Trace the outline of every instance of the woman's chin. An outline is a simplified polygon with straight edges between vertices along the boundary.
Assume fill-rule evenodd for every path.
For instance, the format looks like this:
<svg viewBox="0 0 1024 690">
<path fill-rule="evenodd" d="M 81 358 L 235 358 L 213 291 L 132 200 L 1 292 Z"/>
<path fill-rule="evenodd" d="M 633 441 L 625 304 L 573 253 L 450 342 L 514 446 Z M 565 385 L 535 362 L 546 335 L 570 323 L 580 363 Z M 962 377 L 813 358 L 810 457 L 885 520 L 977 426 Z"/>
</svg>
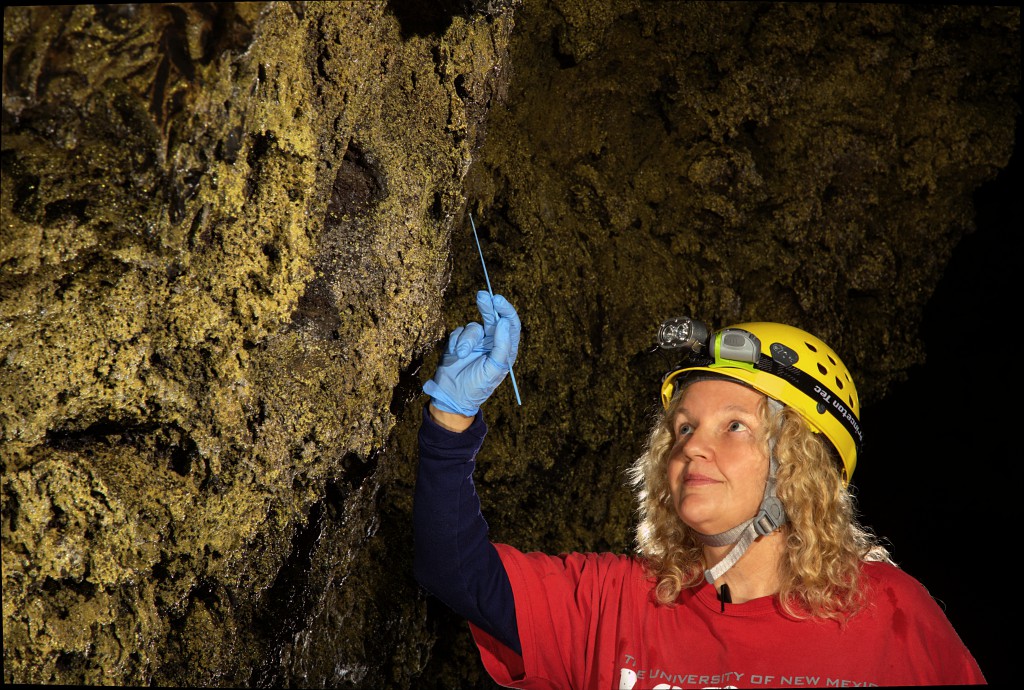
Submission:
<svg viewBox="0 0 1024 690">
<path fill-rule="evenodd" d="M 680 506 L 679 512 L 679 516 L 683 523 L 698 533 L 707 534 L 713 534 L 718 532 L 711 531 L 719 521 L 715 519 L 715 513 L 704 506 L 696 505 L 698 501 L 684 499 L 683 505 Z"/>
</svg>

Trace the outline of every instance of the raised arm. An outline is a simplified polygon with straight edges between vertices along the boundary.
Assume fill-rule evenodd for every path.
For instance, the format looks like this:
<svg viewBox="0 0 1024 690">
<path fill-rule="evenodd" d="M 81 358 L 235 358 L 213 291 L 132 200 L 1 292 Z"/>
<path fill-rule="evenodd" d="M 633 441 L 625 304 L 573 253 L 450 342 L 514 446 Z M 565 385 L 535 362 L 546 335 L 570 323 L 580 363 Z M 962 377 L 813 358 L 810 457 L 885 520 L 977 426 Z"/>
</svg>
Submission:
<svg viewBox="0 0 1024 690">
<path fill-rule="evenodd" d="M 489 537 L 472 478 L 476 455 L 486 434 L 486 426 L 479 408 L 507 375 L 517 355 L 521 325 L 514 309 L 502 296 L 480 291 L 476 297 L 484 324 L 472 323 L 454 330 L 449 339 L 447 349 L 433 378 L 423 389 L 432 398 L 424 413 L 419 435 L 420 458 L 414 502 L 414 574 L 420 585 L 465 618 L 517 652 L 521 652 L 512 589 L 504 567 Z"/>
</svg>

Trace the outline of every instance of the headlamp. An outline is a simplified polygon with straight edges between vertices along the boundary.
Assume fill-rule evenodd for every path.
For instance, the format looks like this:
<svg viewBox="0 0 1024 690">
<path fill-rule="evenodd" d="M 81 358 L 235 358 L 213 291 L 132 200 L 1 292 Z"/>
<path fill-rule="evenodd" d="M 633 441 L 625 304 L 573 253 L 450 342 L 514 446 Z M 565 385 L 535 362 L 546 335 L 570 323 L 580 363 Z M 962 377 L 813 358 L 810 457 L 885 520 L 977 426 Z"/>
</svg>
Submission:
<svg viewBox="0 0 1024 690">
<path fill-rule="evenodd" d="M 704 322 L 688 317 L 675 317 L 662 322 L 658 332 L 658 348 L 681 352 L 683 359 L 662 382 L 662 397 L 665 405 L 674 392 L 676 379 L 682 367 L 737 367 L 752 370 L 761 357 L 760 340 L 753 334 L 743 329 L 729 328 L 713 333 Z"/>
<path fill-rule="evenodd" d="M 666 320 L 661 325 L 658 332 L 658 346 L 663 349 L 673 350 L 682 349 L 698 354 L 708 349 L 710 331 L 705 323 L 686 317 L 677 317 Z"/>
<path fill-rule="evenodd" d="M 658 347 L 667 350 L 682 350 L 683 357 L 694 360 L 699 358 L 692 355 L 704 355 L 711 358 L 713 362 L 726 361 L 732 364 L 751 365 L 756 364 L 761 355 L 759 339 L 748 331 L 736 328 L 729 328 L 713 333 L 705 323 L 688 317 L 676 317 L 667 320 L 660 325 L 658 333 Z"/>
</svg>

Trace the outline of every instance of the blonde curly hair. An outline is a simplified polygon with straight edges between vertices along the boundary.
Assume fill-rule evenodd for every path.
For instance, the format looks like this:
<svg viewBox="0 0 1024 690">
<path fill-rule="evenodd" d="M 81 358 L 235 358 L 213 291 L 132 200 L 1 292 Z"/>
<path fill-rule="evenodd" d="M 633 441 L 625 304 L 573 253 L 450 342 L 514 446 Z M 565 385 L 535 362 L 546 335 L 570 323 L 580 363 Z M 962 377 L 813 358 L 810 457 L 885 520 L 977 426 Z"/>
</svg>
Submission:
<svg viewBox="0 0 1024 690">
<path fill-rule="evenodd" d="M 870 531 L 858 523 L 854 501 L 843 480 L 841 466 L 832 445 L 820 434 L 812 432 L 804 419 L 793 408 L 783 405 L 773 412 L 765 397 L 760 406 L 760 442 L 767 458 L 770 438 L 775 438 L 774 452 L 778 462 L 776 494 L 786 508 L 787 522 L 781 529 L 786 537 L 785 557 L 780 564 L 779 602 L 786 613 L 797 618 L 819 617 L 845 621 L 863 607 L 865 599 L 859 575 L 862 561 L 891 561 L 888 552 Z M 637 547 L 656 583 L 654 593 L 659 604 L 673 605 L 682 590 L 703 583 L 706 564 L 702 542 L 677 514 L 668 482 L 667 461 L 675 438 L 671 422 L 686 391 L 685 385 L 674 397 L 652 427 L 644 451 L 628 472 L 638 499 Z"/>
</svg>

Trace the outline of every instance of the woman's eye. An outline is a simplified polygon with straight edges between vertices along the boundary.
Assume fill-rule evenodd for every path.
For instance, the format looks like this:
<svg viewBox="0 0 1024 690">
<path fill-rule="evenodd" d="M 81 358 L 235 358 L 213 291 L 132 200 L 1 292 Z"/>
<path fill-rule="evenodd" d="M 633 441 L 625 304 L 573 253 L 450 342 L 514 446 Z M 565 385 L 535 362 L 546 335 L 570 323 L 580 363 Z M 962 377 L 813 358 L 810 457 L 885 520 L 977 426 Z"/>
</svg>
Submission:
<svg viewBox="0 0 1024 690">
<path fill-rule="evenodd" d="M 683 423 L 679 425 L 677 432 L 677 436 L 680 437 L 684 436 L 692 432 L 693 428 L 691 424 L 687 423 Z"/>
<path fill-rule="evenodd" d="M 734 420 L 729 424 L 728 428 L 730 432 L 746 431 L 749 428 L 742 422 Z"/>
</svg>

